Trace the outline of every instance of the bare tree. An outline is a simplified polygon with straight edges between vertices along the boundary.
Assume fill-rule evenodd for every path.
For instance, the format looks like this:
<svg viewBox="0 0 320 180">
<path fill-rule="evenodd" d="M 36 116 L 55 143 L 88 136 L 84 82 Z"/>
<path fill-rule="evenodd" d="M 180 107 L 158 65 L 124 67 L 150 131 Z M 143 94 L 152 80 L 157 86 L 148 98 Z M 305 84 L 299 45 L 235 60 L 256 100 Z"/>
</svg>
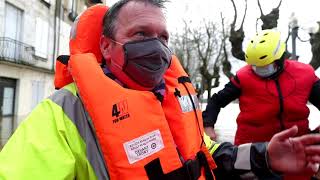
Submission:
<svg viewBox="0 0 320 180">
<path fill-rule="evenodd" d="M 191 22 L 184 19 L 183 20 L 184 25 L 182 33 L 177 33 L 171 36 L 172 48 L 175 54 L 178 58 L 180 61 L 184 69 L 189 75 L 193 76 L 197 67 L 197 62 L 194 61 L 193 52 L 194 46 L 192 42 L 191 30 L 189 26 Z"/>
<path fill-rule="evenodd" d="M 237 10 L 234 0 L 231 0 L 234 10 L 234 19 L 231 25 L 229 41 L 230 41 L 232 46 L 231 51 L 232 55 L 236 58 L 240 60 L 245 60 L 245 54 L 243 50 L 243 42 L 245 35 L 243 30 L 243 26 L 246 15 L 247 9 L 247 0 L 245 0 L 245 10 L 241 25 L 239 29 L 237 30 L 235 30 L 236 23 L 237 19 Z"/>
<path fill-rule="evenodd" d="M 221 25 L 216 25 L 213 21 L 209 20 L 203 20 L 203 24 L 196 26 L 192 26 L 190 21 L 183 20 L 184 25 L 183 30 L 177 33 L 171 35 L 171 47 L 176 55 L 180 60 L 183 67 L 189 74 L 193 83 L 198 75 L 195 74 L 199 73 L 201 76 L 201 85 L 200 89 L 197 89 L 200 95 L 207 90 L 209 98 L 211 95 L 211 89 L 215 87 L 219 86 L 220 82 L 219 82 L 221 70 L 229 78 L 233 76 L 231 72 L 231 64 L 229 61 L 228 55 L 227 40 L 229 37 L 225 30 L 225 26 L 224 19 L 221 13 Z"/>
<path fill-rule="evenodd" d="M 199 71 L 202 77 L 203 91 L 207 90 L 209 98 L 211 95 L 211 89 L 215 87 L 219 86 L 220 72 L 220 68 L 222 64 L 221 61 L 223 55 L 223 46 L 224 48 L 223 38 L 216 25 L 211 21 L 204 21 L 203 26 L 193 29 L 192 34 L 193 32 L 193 41 L 195 45 L 196 54 L 200 61 Z"/>
<path fill-rule="evenodd" d="M 263 22 L 262 26 L 262 30 L 267 29 L 271 29 L 277 27 L 277 22 L 279 18 L 279 9 L 281 5 L 282 1 L 283 0 L 280 0 L 280 1 L 277 7 L 272 9 L 272 10 L 269 14 L 265 15 L 262 10 L 261 3 L 260 5 L 260 0 L 257 0 L 258 4 L 261 14 L 260 18 L 262 21 Z"/>
<path fill-rule="evenodd" d="M 317 32 L 313 33 L 310 33 L 310 40 L 312 55 L 313 55 L 311 60 L 309 64 L 315 69 L 319 68 L 320 66 L 320 22 L 317 22 L 319 27 Z"/>
<path fill-rule="evenodd" d="M 232 66 L 229 60 L 228 53 L 227 49 L 226 40 L 228 37 L 228 36 L 225 32 L 225 28 L 224 19 L 222 15 L 222 13 L 220 13 L 222 29 L 222 39 L 221 43 L 223 48 L 223 55 L 221 59 L 222 63 L 222 70 L 225 75 L 230 79 L 235 75 L 231 72 L 231 68 Z"/>
</svg>

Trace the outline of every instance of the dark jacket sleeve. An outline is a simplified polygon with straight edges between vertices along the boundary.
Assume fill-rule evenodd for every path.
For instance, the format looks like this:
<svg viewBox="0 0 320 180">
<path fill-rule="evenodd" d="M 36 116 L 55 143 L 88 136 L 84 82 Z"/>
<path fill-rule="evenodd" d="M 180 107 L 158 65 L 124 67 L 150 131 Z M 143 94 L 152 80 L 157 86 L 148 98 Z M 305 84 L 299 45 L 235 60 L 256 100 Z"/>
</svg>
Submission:
<svg viewBox="0 0 320 180">
<path fill-rule="evenodd" d="M 320 80 L 317 80 L 314 84 L 311 90 L 311 92 L 309 98 L 309 102 L 313 104 L 316 108 L 317 107 L 318 110 L 320 110 Z"/>
<path fill-rule="evenodd" d="M 217 118 L 221 108 L 225 107 L 227 105 L 231 102 L 239 97 L 241 92 L 240 88 L 235 85 L 233 81 L 231 81 L 225 85 L 224 89 L 221 90 L 217 93 L 213 94 L 211 98 L 208 101 L 208 103 L 205 110 L 202 115 L 203 117 L 204 126 L 206 127 L 210 126 L 213 127 L 217 120 Z"/>
<path fill-rule="evenodd" d="M 213 170 L 217 180 L 222 179 L 241 179 L 245 178 L 254 179 L 256 178 L 261 179 L 281 179 L 280 176 L 274 173 L 269 169 L 268 165 L 266 148 L 268 143 L 252 143 L 244 144 L 239 146 L 235 146 L 230 143 L 225 142 L 225 143 L 220 144 L 218 148 L 213 152 L 213 157 L 217 165 L 217 169 Z"/>
</svg>

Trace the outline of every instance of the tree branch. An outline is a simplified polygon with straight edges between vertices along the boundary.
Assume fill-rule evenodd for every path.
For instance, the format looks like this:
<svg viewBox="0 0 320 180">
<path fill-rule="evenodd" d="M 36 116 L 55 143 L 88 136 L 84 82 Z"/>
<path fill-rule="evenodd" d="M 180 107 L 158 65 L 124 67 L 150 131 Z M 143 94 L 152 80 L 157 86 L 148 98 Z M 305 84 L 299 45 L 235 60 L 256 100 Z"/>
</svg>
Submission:
<svg viewBox="0 0 320 180">
<path fill-rule="evenodd" d="M 277 7 L 275 8 L 279 9 L 281 5 L 282 1 L 283 0 L 280 0 L 280 1 Z"/>
<path fill-rule="evenodd" d="M 257 0 L 258 6 L 260 10 L 261 16 L 264 16 L 264 13 L 263 13 L 261 5 L 259 0 Z"/>
<path fill-rule="evenodd" d="M 234 2 L 234 0 L 231 0 L 234 10 L 235 15 L 234 13 L 234 19 L 231 25 L 231 27 L 234 31 L 235 27 L 235 26 L 237 18 L 237 11 L 236 6 Z"/>
<path fill-rule="evenodd" d="M 247 11 L 247 0 L 245 0 L 245 10 L 242 22 L 240 28 L 243 29 L 243 26 L 245 19 Z"/>
</svg>

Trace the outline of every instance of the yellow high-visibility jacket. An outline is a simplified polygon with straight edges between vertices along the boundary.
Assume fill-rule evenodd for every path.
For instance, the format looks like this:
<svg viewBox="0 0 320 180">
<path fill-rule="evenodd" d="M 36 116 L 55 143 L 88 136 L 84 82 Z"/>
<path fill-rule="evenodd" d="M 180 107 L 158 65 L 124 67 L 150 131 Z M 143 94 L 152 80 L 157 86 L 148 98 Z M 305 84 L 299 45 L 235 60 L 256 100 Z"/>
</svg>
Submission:
<svg viewBox="0 0 320 180">
<path fill-rule="evenodd" d="M 95 136 L 95 131 L 89 116 L 85 110 L 81 101 L 77 94 L 77 87 L 72 83 L 57 91 L 51 96 L 42 101 L 20 125 L 4 147 L 0 153 L 0 180 L 71 180 L 75 179 L 80 180 L 108 180 L 109 178 L 107 165 L 104 162 L 103 157 Z M 225 179 L 239 177 L 249 173 L 260 178 L 275 176 L 268 168 L 266 153 L 266 143 L 247 144 L 239 147 L 234 146 L 229 143 L 218 144 L 210 140 L 209 136 L 205 136 L 205 142 L 218 167 L 214 172 L 217 179 Z"/>
</svg>

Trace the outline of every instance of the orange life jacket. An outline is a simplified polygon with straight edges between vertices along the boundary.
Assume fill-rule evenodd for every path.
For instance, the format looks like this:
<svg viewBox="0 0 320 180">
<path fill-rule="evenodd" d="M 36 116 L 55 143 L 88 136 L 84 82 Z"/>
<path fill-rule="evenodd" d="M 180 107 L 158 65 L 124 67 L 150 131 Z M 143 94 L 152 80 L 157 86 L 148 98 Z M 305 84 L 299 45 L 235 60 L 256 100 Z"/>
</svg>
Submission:
<svg viewBox="0 0 320 180">
<path fill-rule="evenodd" d="M 196 103 L 187 98 L 195 97 L 191 85 L 187 83 L 184 88 L 183 83 L 179 83 L 177 78 L 174 83 L 174 76 L 170 76 L 172 85 L 166 85 L 167 92 L 162 104 L 152 92 L 146 91 L 138 91 L 124 88 L 106 76 L 97 62 L 93 54 L 88 53 L 72 55 L 69 64 L 72 76 L 79 90 L 80 96 L 93 122 L 98 140 L 102 150 L 108 169 L 111 179 L 184 179 L 190 176 L 194 179 L 205 179 L 205 176 L 212 177 L 211 170 L 215 165 L 211 156 L 206 156 L 206 149 L 203 143 L 202 138 L 203 131 L 201 127 L 202 121 L 200 112 L 192 110 Z M 178 72 L 176 68 L 179 64 L 175 58 L 172 65 L 172 69 L 170 73 Z M 178 84 L 183 84 L 180 86 L 173 87 Z M 196 112 L 198 119 L 194 118 Z M 179 78 L 179 73 L 174 75 Z M 208 157 L 211 164 L 208 163 Z M 185 75 L 183 79 L 187 79 Z M 181 109 L 180 113 L 177 109 Z"/>
<path fill-rule="evenodd" d="M 70 74 L 68 69 L 68 65 L 69 57 L 71 56 L 65 55 L 59 55 L 61 56 L 57 57 L 55 70 L 54 81 L 55 89 L 59 89 L 63 87 L 68 84 L 72 83 L 73 81 L 71 74 Z"/>
<path fill-rule="evenodd" d="M 70 54 L 87 53 L 92 53 L 96 56 L 96 62 L 97 60 L 100 64 L 103 58 L 101 53 L 99 44 L 101 35 L 103 30 L 102 23 L 104 15 L 109 8 L 106 6 L 101 4 L 97 4 L 89 8 L 82 13 L 75 21 L 70 34 L 70 40 L 69 44 Z M 62 55 L 57 58 L 56 63 L 54 79 L 54 84 L 56 89 L 59 89 L 68 84 L 74 81 L 68 71 L 67 66 L 68 57 Z"/>
</svg>

